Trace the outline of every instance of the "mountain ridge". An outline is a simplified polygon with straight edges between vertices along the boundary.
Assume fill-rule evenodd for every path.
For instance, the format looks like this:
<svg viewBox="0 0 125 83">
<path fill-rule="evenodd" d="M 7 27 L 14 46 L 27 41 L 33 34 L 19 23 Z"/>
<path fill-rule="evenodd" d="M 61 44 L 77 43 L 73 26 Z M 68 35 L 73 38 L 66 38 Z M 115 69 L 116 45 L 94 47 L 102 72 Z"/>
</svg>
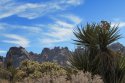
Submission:
<svg viewBox="0 0 125 83">
<path fill-rule="evenodd" d="M 8 61 L 11 60 L 12 60 L 12 64 L 14 67 L 18 67 L 21 61 L 22 62 L 24 60 L 31 60 L 41 62 L 47 61 L 56 62 L 60 64 L 61 65 L 66 65 L 67 61 L 68 55 L 71 55 L 69 54 L 73 52 L 69 50 L 68 47 L 55 47 L 51 49 L 49 48 L 45 48 L 41 51 L 42 52 L 38 54 L 31 51 L 29 53 L 25 48 L 21 47 L 11 47 L 7 53 L 7 54 L 4 61 L 6 65 Z M 109 46 L 109 48 L 113 50 L 113 51 L 117 51 L 122 53 L 125 54 L 125 45 L 124 47 L 121 43 L 117 42 Z M 78 47 L 74 50 L 77 51 L 83 50 L 83 49 L 82 47 Z"/>
</svg>

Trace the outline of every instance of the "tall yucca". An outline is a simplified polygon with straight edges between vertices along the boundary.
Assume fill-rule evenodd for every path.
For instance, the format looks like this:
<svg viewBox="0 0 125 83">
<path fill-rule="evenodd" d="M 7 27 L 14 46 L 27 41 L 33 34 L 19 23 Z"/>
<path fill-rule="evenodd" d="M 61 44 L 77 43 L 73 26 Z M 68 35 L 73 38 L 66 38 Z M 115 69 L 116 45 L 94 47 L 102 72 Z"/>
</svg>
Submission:
<svg viewBox="0 0 125 83">
<path fill-rule="evenodd" d="M 111 44 L 120 38 L 118 27 L 111 27 L 111 24 L 106 21 L 101 21 L 101 23 L 99 24 L 94 23 L 92 24 L 88 24 L 84 27 L 78 27 L 77 30 L 74 31 L 74 35 L 75 35 L 77 39 L 75 40 L 77 45 L 84 45 L 91 48 L 93 47 L 97 47 L 101 50 L 103 51 L 108 48 L 106 47 Z"/>
<path fill-rule="evenodd" d="M 115 52 L 112 51 L 107 47 L 111 44 L 117 40 L 121 37 L 119 33 L 118 27 L 117 26 L 111 27 L 111 23 L 109 23 L 106 21 L 101 21 L 101 23 L 97 24 L 96 23 L 90 24 L 88 24 L 84 27 L 78 27 L 77 30 L 74 31 L 74 35 L 75 35 L 77 39 L 75 41 L 74 39 L 75 43 L 76 44 L 81 46 L 85 46 L 87 48 L 89 55 L 85 55 L 87 56 L 89 61 L 86 61 L 90 63 L 86 63 L 84 60 L 82 65 L 88 64 L 86 65 L 92 65 L 90 66 L 92 69 L 94 65 L 96 72 L 96 73 L 100 74 L 102 77 L 105 83 L 119 83 L 115 81 L 116 77 L 119 78 L 116 75 L 116 66 L 115 61 L 117 57 Z M 78 63 L 82 63 L 80 62 L 82 58 L 79 58 L 76 57 L 80 56 L 82 55 L 75 56 L 77 55 L 73 55 L 72 57 L 74 61 L 71 61 L 70 59 L 71 63 L 76 63 L 75 61 L 76 60 L 77 62 L 78 60 L 77 64 Z M 73 65 L 77 67 L 79 65 L 73 64 L 71 65 Z M 73 58 L 76 58 L 76 59 Z M 92 72 L 93 74 L 93 71 Z"/>
</svg>

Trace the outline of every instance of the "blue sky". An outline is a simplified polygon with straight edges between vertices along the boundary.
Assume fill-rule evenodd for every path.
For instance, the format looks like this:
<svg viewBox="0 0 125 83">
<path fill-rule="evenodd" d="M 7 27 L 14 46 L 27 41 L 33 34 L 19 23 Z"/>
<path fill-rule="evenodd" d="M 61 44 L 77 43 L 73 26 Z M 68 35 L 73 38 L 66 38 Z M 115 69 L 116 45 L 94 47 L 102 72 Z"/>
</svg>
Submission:
<svg viewBox="0 0 125 83">
<path fill-rule="evenodd" d="M 119 24 L 120 32 L 122 35 L 122 37 L 125 37 L 125 9 L 125 1 L 123 0 L 0 0 L 0 55 L 6 56 L 5 55 L 7 51 L 8 51 L 10 47 L 15 46 L 22 46 L 26 48 L 29 51 L 40 53 L 44 47 L 47 47 L 52 48 L 55 46 L 59 46 L 63 47 L 67 46 L 68 47 L 72 50 L 76 47 L 73 43 L 72 39 L 76 38 L 73 35 L 72 31 L 76 26 L 81 24 L 85 25 L 88 22 L 98 22 L 102 20 L 106 20 L 113 23 L 112 24 L 112 25 L 117 24 Z M 118 41 L 125 45 L 124 42 L 125 42 L 125 38 L 123 38 Z"/>
</svg>

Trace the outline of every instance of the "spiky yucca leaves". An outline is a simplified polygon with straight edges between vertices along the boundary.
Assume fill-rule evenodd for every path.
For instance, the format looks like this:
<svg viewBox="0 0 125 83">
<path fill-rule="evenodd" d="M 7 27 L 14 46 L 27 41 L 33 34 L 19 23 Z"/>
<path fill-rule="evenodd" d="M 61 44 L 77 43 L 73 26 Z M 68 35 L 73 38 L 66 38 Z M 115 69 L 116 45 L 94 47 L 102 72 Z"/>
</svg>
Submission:
<svg viewBox="0 0 125 83">
<path fill-rule="evenodd" d="M 74 33 L 77 38 L 78 39 L 73 41 L 76 41 L 75 44 L 83 46 L 84 45 L 89 47 L 93 47 L 96 46 L 97 40 L 96 41 L 97 37 L 97 34 L 95 33 L 97 33 L 95 29 L 96 25 L 96 24 L 93 23 L 92 25 L 88 24 L 83 28 L 84 27 L 78 28 L 80 27 L 77 27 L 77 31 L 74 31 Z M 82 28 L 82 29 L 81 30 L 81 28 Z"/>
<path fill-rule="evenodd" d="M 77 31 L 74 31 L 75 37 L 76 35 L 77 40 L 73 40 L 75 41 L 77 45 L 85 46 L 89 51 L 88 50 L 89 54 L 89 58 L 87 62 L 91 62 L 92 63 L 88 63 L 92 65 L 93 63 L 97 65 L 94 65 L 97 71 L 97 73 L 101 75 L 105 83 L 113 83 L 113 80 L 110 79 L 115 79 L 115 69 L 114 71 L 115 65 L 115 57 L 116 57 L 114 52 L 109 49 L 108 50 L 108 46 L 120 38 L 118 27 L 111 27 L 111 24 L 106 21 L 100 21 L 102 22 L 98 24 L 92 23 L 94 24 L 88 24 L 84 27 L 79 28 L 79 26 Z M 74 66 L 76 66 L 75 63 Z M 74 61 L 76 60 L 75 58 Z M 84 62 L 87 60 L 83 61 Z M 96 67 L 97 66 L 99 67 Z"/>
<path fill-rule="evenodd" d="M 81 52 L 82 51 L 77 51 L 71 54 L 68 59 L 72 67 L 74 67 L 74 69 L 83 70 L 84 72 L 88 71 L 93 73 L 91 74 L 97 74 L 97 70 L 98 72 L 97 67 L 95 63 L 95 60 L 90 60 L 90 55 L 87 49 L 86 49 L 84 50 Z"/>
<path fill-rule="evenodd" d="M 110 53 L 100 51 L 98 55 L 97 54 L 96 58 L 98 62 L 95 64 L 99 66 L 97 67 L 98 69 L 98 74 L 100 74 L 101 75 L 103 80 L 104 80 L 105 83 L 115 83 L 113 82 L 114 76 L 114 71 L 115 73 L 114 66 L 115 68 L 114 60 L 115 62 L 115 57 L 111 57 L 113 56 L 113 53 L 108 52 Z"/>
<path fill-rule="evenodd" d="M 94 24 L 88 24 L 84 27 L 77 27 L 77 29 L 78 30 L 74 31 L 74 35 L 75 35 L 77 39 L 73 41 L 75 41 L 75 44 L 83 46 L 83 45 L 89 48 L 97 48 L 103 51 L 106 49 L 107 49 L 108 46 L 120 38 L 118 27 L 111 27 L 111 24 L 105 21 L 101 21 L 101 23 L 99 24 L 92 23 Z"/>
<path fill-rule="evenodd" d="M 98 29 L 97 32 L 98 36 L 97 40 L 98 40 L 99 49 L 102 51 L 107 51 L 107 47 L 111 44 L 122 37 L 121 36 L 119 33 L 118 27 L 113 26 L 115 27 L 111 27 L 111 24 L 105 21 L 101 21 L 101 22 L 100 26 L 99 24 L 95 27 Z"/>
<path fill-rule="evenodd" d="M 99 61 L 98 66 L 99 72 L 101 75 L 105 83 L 114 83 L 115 81 L 115 76 L 116 78 L 115 72 L 115 68 L 114 70 L 116 63 L 115 65 L 115 61 L 118 56 L 116 56 L 116 54 L 112 51 L 109 49 L 108 50 L 108 46 L 120 38 L 120 36 L 118 32 L 118 27 L 113 27 L 111 28 L 110 24 L 108 22 L 104 21 L 103 22 L 102 20 L 101 25 L 97 25 L 98 42 L 99 48 L 98 48 L 99 50 L 97 56 Z"/>
<path fill-rule="evenodd" d="M 114 76 L 115 80 L 114 78 L 114 83 L 125 83 L 125 56 L 121 56 L 123 57 L 118 57 L 116 60 L 115 64 L 116 64 L 114 69 L 115 71 L 115 78 Z"/>
<path fill-rule="evenodd" d="M 107 72 L 105 68 L 108 68 L 103 66 L 106 66 L 104 61 L 104 65 L 103 63 L 102 66 L 99 68 L 102 68 L 101 73 L 101 75 L 104 75 L 102 77 L 105 83 L 125 83 L 125 57 L 123 56 L 118 56 L 120 57 L 116 57 L 114 63 L 114 67 L 111 67 L 114 69 L 106 69 L 108 70 Z M 106 74 L 106 75 L 105 76 L 105 74 Z"/>
</svg>

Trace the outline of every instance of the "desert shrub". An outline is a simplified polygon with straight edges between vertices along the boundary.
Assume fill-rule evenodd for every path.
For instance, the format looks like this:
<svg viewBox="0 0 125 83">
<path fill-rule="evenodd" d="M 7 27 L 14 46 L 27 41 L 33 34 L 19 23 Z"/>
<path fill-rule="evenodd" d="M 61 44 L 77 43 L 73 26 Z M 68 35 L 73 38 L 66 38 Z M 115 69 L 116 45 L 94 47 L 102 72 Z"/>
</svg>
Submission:
<svg viewBox="0 0 125 83">
<path fill-rule="evenodd" d="M 11 66 L 9 67 L 7 68 L 9 69 L 5 69 L 9 72 L 10 72 L 10 74 L 9 79 L 10 83 L 15 83 L 17 81 L 16 77 L 17 69 Z"/>
<path fill-rule="evenodd" d="M 3 79 L 9 79 L 11 74 L 10 72 L 5 69 L 0 68 L 0 78 Z"/>
<path fill-rule="evenodd" d="M 67 77 L 66 78 L 67 80 L 71 80 L 71 76 L 74 75 L 76 75 L 78 73 L 78 69 L 70 67 L 70 66 L 63 68 L 66 70 L 67 74 L 66 75 Z"/>
<path fill-rule="evenodd" d="M 41 64 L 41 72 L 46 75 L 60 75 L 58 76 L 62 75 L 65 75 L 67 73 L 66 70 L 56 63 L 49 62 L 45 62 Z"/>
<path fill-rule="evenodd" d="M 18 69 L 17 67 L 17 75 L 18 79 L 22 79 L 26 77 L 37 78 L 41 77 L 41 74 L 43 73 L 40 72 L 41 68 L 40 64 L 38 62 L 34 61 L 24 60 L 26 61 L 23 61 L 19 67 Z"/>
<path fill-rule="evenodd" d="M 67 72 L 59 65 L 55 63 L 47 62 L 45 62 L 41 63 L 41 64 L 35 61 L 31 61 L 28 60 L 24 61 L 23 61 L 19 67 L 18 69 L 17 67 L 17 72 L 16 77 L 20 80 L 26 78 L 30 78 L 34 79 L 42 77 L 46 75 L 54 76 L 65 75 Z"/>
<path fill-rule="evenodd" d="M 16 78 L 19 80 L 21 80 L 26 77 L 26 72 L 23 71 L 18 69 L 16 74 Z"/>
<path fill-rule="evenodd" d="M 1 80 L 5 80 L 4 81 L 6 80 L 11 83 L 15 83 L 17 79 L 16 78 L 16 74 L 17 70 L 15 68 L 11 67 L 7 68 L 9 69 L 1 68 L 0 69 L 0 76 Z"/>
</svg>

